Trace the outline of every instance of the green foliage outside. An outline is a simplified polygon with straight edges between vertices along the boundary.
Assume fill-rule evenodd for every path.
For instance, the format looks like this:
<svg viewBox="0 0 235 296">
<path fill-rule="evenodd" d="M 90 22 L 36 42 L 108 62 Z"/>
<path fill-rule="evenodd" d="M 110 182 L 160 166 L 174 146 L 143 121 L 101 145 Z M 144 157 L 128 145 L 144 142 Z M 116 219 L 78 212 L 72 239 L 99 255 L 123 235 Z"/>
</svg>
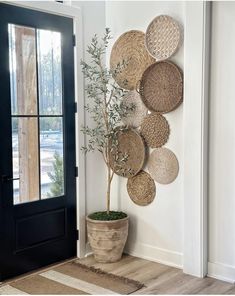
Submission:
<svg viewBox="0 0 235 296">
<path fill-rule="evenodd" d="M 48 175 L 52 182 L 51 186 L 50 187 L 50 192 L 48 193 L 48 197 L 52 197 L 61 196 L 64 192 L 64 179 L 63 162 L 63 158 L 58 154 L 60 153 L 56 152 L 54 153 L 53 172 L 49 172 Z"/>
</svg>

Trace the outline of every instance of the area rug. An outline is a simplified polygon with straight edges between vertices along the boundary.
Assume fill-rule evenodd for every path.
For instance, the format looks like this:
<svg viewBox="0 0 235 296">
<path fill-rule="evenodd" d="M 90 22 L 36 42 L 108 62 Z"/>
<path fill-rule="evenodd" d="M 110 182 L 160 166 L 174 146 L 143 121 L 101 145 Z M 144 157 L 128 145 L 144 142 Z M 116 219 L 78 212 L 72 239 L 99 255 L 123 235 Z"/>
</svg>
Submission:
<svg viewBox="0 0 235 296">
<path fill-rule="evenodd" d="M 121 294 L 126 295 L 135 292 L 145 286 L 141 283 L 127 278 L 114 275 L 93 267 L 89 267 L 78 262 L 72 261 L 39 273 L 18 279 L 0 287 L 0 295 L 12 295 L 16 294 L 21 295 L 34 294 L 32 295 L 52 294 L 57 295 L 61 294 L 66 295 L 104 295 Z"/>
</svg>

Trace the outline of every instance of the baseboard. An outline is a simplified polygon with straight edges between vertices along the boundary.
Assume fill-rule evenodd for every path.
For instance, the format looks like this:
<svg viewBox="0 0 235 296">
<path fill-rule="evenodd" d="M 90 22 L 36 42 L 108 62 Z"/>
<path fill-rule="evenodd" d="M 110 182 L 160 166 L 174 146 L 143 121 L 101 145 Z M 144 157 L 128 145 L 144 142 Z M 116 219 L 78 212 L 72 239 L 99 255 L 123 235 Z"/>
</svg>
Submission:
<svg viewBox="0 0 235 296">
<path fill-rule="evenodd" d="M 144 259 L 155 262 L 174 267 L 182 269 L 183 258 L 183 254 L 181 253 L 172 251 L 165 249 L 154 247 L 150 245 L 146 244 L 138 243 L 134 243 L 136 244 L 128 244 L 125 248 L 125 253 L 130 255 Z M 88 256 L 92 254 L 92 252 L 89 243 L 87 243 L 86 246 L 86 255 L 84 256 Z"/>
<path fill-rule="evenodd" d="M 180 268 L 182 269 L 183 263 L 183 254 L 178 252 L 173 251 L 152 246 L 147 244 L 140 243 L 130 244 L 130 243 L 126 246 L 125 251 L 125 253 L 127 253 L 133 256 L 139 257 L 148 260 L 170 266 Z"/>
<path fill-rule="evenodd" d="M 233 283 L 235 283 L 235 267 L 233 266 L 217 263 L 208 262 L 208 276 L 214 278 L 228 282 Z"/>
</svg>

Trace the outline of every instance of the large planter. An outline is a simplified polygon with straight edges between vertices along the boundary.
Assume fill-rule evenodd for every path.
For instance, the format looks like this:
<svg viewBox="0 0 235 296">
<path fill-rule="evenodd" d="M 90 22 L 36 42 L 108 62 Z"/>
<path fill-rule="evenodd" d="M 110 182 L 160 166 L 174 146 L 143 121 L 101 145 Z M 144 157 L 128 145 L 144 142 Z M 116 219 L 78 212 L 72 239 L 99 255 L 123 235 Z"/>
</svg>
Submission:
<svg viewBox="0 0 235 296">
<path fill-rule="evenodd" d="M 86 216 L 87 226 L 88 239 L 96 261 L 98 262 L 107 263 L 115 262 L 121 259 L 123 251 L 128 235 L 129 217 L 126 217 L 122 219 L 109 221 L 102 221 L 90 219 L 90 218 Z"/>
</svg>

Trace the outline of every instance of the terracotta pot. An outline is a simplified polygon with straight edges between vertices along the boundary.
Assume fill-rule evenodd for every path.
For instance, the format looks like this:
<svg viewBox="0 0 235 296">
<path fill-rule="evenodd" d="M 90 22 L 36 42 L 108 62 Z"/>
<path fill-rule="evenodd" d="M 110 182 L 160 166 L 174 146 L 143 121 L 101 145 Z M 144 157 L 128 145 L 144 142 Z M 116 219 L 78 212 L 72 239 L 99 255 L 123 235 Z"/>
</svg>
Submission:
<svg viewBox="0 0 235 296">
<path fill-rule="evenodd" d="M 88 239 L 96 261 L 99 262 L 106 263 L 115 262 L 121 259 L 123 251 L 128 235 L 129 217 L 126 217 L 122 219 L 110 221 L 104 221 L 94 220 L 87 217 L 86 216 L 87 226 Z"/>
</svg>

